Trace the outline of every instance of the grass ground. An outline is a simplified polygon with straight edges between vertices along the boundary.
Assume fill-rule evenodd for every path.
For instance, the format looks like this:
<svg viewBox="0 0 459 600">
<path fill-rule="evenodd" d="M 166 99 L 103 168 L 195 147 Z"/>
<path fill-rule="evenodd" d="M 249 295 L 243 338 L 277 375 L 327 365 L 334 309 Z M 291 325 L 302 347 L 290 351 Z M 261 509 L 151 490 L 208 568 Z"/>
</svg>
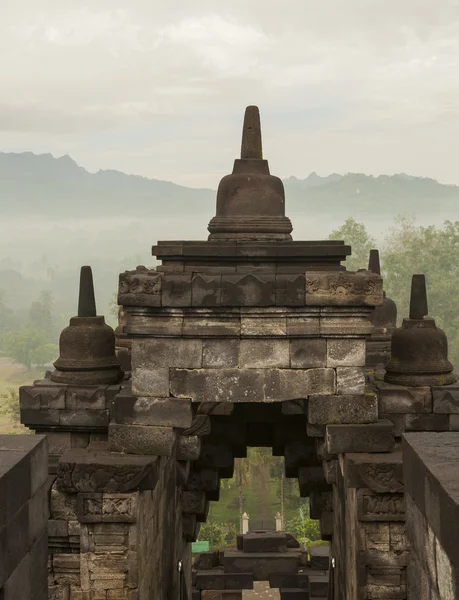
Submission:
<svg viewBox="0 0 459 600">
<path fill-rule="evenodd" d="M 8 358 L 4 357 L 0 357 L 0 405 L 2 401 L 1 395 L 7 393 L 10 388 L 17 390 L 22 385 L 32 384 L 34 380 L 42 378 L 44 373 L 43 369 L 33 369 L 29 371 L 23 366 L 15 363 Z M 14 424 L 7 416 L 0 414 L 0 434 L 11 433 L 18 433 L 27 432 L 26 428 Z"/>
</svg>

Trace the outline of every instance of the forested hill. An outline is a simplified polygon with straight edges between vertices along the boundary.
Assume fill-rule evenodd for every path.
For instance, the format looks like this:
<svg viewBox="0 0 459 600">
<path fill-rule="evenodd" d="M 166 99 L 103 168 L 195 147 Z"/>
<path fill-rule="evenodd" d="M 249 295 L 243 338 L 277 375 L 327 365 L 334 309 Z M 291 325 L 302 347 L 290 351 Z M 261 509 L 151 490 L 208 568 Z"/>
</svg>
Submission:
<svg viewBox="0 0 459 600">
<path fill-rule="evenodd" d="M 163 181 L 108 170 L 91 173 L 79 166 L 68 156 L 55 158 L 49 154 L 37 155 L 26 153 L 0 153 L 0 207 L 3 218 L 28 215 L 45 218 L 76 217 L 129 216 L 136 217 L 153 215 L 159 211 L 164 215 L 205 213 L 209 216 L 213 213 L 215 202 L 215 191 L 208 189 L 194 189 Z M 446 219 L 457 219 L 459 214 L 459 187 L 441 184 L 432 179 L 415 177 L 403 174 L 377 177 L 362 174 L 330 175 L 323 178 L 312 172 L 306 179 L 288 178 L 284 180 L 287 200 L 287 214 L 300 213 L 314 215 L 327 213 L 346 218 L 351 215 L 361 218 L 380 214 L 389 217 L 404 213 L 427 217 L 441 214 Z"/>
</svg>

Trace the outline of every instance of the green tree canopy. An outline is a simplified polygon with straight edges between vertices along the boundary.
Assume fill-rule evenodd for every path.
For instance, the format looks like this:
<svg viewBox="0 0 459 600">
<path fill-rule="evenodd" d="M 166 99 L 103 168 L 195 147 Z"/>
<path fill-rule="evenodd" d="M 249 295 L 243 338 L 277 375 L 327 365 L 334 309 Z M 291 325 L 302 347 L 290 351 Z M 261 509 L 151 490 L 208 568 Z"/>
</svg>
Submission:
<svg viewBox="0 0 459 600">
<path fill-rule="evenodd" d="M 40 346 L 46 345 L 47 341 L 43 332 L 35 329 L 23 329 L 22 331 L 9 333 L 5 338 L 4 349 L 7 355 L 16 362 L 25 366 L 30 371 L 33 362 L 34 354 Z"/>
<path fill-rule="evenodd" d="M 361 268 L 366 268 L 368 264 L 370 250 L 375 247 L 376 242 L 369 234 L 366 229 L 365 225 L 356 221 L 352 218 L 348 218 L 342 226 L 335 230 L 329 235 L 329 239 L 334 240 L 342 240 L 352 248 L 352 255 L 346 261 L 347 270 L 354 271 Z"/>
</svg>

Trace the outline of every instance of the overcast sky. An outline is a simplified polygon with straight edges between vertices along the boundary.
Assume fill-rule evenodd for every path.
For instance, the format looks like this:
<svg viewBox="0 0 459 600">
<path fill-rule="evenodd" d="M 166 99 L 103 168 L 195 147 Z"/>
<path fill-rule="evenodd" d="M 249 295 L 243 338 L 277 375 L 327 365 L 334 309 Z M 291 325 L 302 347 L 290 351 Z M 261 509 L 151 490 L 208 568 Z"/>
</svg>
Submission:
<svg viewBox="0 0 459 600">
<path fill-rule="evenodd" d="M 59 156 L 68 154 L 89 171 L 111 168 L 193 186 L 216 186 L 221 176 L 230 170 L 239 150 L 243 112 L 246 104 L 257 104 L 261 111 L 265 154 L 275 175 L 305 177 L 313 170 L 323 175 L 331 172 L 408 173 L 459 185 L 459 1 L 451 0 L 154 0 L 3 0 L 0 9 L 0 151 L 31 151 Z"/>
</svg>

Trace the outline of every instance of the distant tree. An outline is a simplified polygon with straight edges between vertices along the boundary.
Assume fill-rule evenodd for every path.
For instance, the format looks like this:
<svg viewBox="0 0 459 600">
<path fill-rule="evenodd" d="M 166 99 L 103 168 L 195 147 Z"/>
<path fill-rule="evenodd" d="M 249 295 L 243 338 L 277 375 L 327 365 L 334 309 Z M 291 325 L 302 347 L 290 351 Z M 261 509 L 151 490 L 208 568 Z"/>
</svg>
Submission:
<svg viewBox="0 0 459 600">
<path fill-rule="evenodd" d="M 35 329 L 24 329 L 19 332 L 12 332 L 8 334 L 5 339 L 4 348 L 5 353 L 14 361 L 25 366 L 30 372 L 33 362 L 34 354 L 40 346 L 44 346 L 48 343 L 43 332 Z"/>
<path fill-rule="evenodd" d="M 48 344 L 41 345 L 35 348 L 30 351 L 30 357 L 31 363 L 36 365 L 40 367 L 44 367 L 52 362 L 57 358 L 59 351 L 58 345 L 50 343 L 46 343 Z"/>
<path fill-rule="evenodd" d="M 198 541 L 209 541 L 210 549 L 219 549 L 235 545 L 236 531 L 234 524 L 219 522 L 221 521 L 212 521 L 208 520 L 201 526 L 198 537 Z"/>
<path fill-rule="evenodd" d="M 309 502 L 305 501 L 299 508 L 296 515 L 295 515 L 287 521 L 286 530 L 293 535 L 294 535 L 303 547 L 307 546 L 311 542 L 316 541 L 321 539 L 320 532 L 319 522 L 310 518 L 309 515 Z"/>
<path fill-rule="evenodd" d="M 427 285 L 429 315 L 435 318 L 438 326 L 445 330 L 448 337 L 450 361 L 459 368 L 459 296 L 458 292 L 459 272 L 459 222 L 446 221 L 441 227 L 431 226 L 425 227 L 417 225 L 414 219 L 399 218 L 387 237 L 382 258 L 382 267 L 386 293 L 396 301 L 400 318 L 408 317 L 411 280 L 413 273 L 425 274 Z"/>
<path fill-rule="evenodd" d="M 50 340 L 54 339 L 55 331 L 53 315 L 54 307 L 54 300 L 51 292 L 47 290 L 43 290 L 40 294 L 38 301 L 33 302 L 29 311 L 29 318 L 31 327 L 39 331 L 43 331 Z"/>
<path fill-rule="evenodd" d="M 346 261 L 346 268 L 351 271 L 355 271 L 360 268 L 366 268 L 368 265 L 369 253 L 371 249 L 375 247 L 376 242 L 368 233 L 364 224 L 356 222 L 354 218 L 348 218 L 342 226 L 335 230 L 330 234 L 329 239 L 334 240 L 342 240 L 347 244 L 351 246 L 352 254 Z"/>
<path fill-rule="evenodd" d="M 19 424 L 20 418 L 19 393 L 17 389 L 12 388 L 8 388 L 7 392 L 0 394 L 0 414 L 5 415 L 13 425 Z"/>
<path fill-rule="evenodd" d="M 12 309 L 6 305 L 5 300 L 5 294 L 4 290 L 0 289 L 0 348 L 3 349 L 5 336 L 8 332 L 12 331 L 16 328 L 17 324 L 17 320 L 14 313 Z"/>
</svg>

